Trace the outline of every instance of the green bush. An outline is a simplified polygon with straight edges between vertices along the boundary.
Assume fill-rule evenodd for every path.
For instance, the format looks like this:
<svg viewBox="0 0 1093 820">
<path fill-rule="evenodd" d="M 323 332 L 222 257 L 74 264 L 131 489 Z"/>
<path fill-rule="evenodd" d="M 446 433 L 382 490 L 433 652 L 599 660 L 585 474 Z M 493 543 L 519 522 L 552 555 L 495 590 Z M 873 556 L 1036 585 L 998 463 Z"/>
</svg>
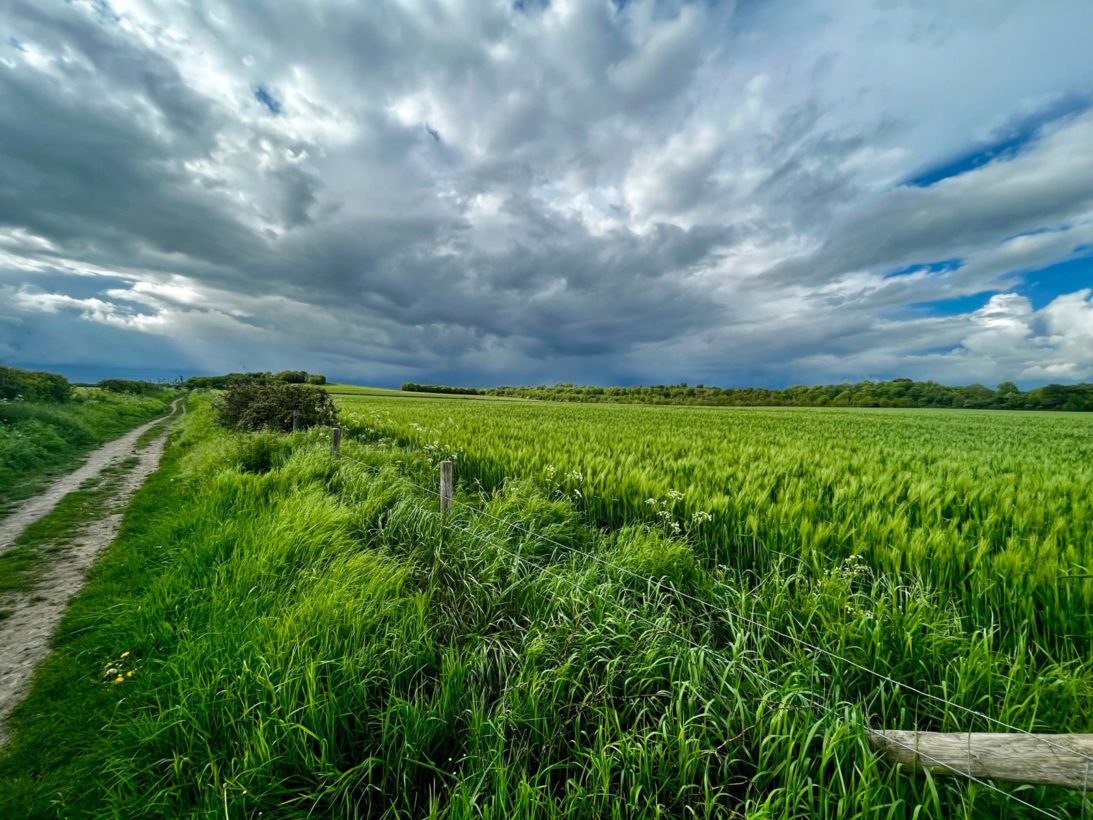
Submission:
<svg viewBox="0 0 1093 820">
<path fill-rule="evenodd" d="M 64 402 L 70 398 L 72 388 L 68 381 L 61 375 L 38 371 L 31 371 L 8 367 L 0 366 L 0 399 L 9 401 L 16 400 L 54 402 Z"/>
<path fill-rule="evenodd" d="M 312 374 L 308 379 L 308 383 L 315 385 L 324 385 L 328 382 L 324 374 Z"/>
<path fill-rule="evenodd" d="M 244 431 L 271 429 L 287 432 L 292 430 L 295 411 L 300 429 L 318 425 L 331 425 L 337 422 L 337 411 L 332 398 L 327 392 L 316 386 L 278 382 L 272 382 L 268 384 L 246 383 L 236 384 L 229 388 L 218 403 L 217 410 L 221 424 L 230 429 Z"/>
</svg>

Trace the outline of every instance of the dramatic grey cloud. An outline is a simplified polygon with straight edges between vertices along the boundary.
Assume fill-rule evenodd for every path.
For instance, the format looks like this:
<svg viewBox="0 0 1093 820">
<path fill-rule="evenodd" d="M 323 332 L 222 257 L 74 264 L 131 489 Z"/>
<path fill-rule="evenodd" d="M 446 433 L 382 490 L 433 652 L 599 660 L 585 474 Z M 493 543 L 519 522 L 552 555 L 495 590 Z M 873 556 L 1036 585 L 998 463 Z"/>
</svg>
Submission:
<svg viewBox="0 0 1093 820">
<path fill-rule="evenodd" d="M 0 359 L 79 373 L 130 372 L 143 375 L 295 367 L 366 382 L 691 381 L 776 384 L 893 376 L 1032 383 L 1093 379 L 1093 108 L 1093 7 L 1086 3 L 756 2 L 399 0 L 390 2 L 14 2 L 0 15 Z"/>
</svg>

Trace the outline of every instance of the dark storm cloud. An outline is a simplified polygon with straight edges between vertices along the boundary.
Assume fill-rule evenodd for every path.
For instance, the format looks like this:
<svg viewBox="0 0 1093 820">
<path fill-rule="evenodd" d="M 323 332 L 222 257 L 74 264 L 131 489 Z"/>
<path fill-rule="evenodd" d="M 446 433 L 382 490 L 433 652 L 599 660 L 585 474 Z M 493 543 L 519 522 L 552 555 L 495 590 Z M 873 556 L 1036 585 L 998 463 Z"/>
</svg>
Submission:
<svg viewBox="0 0 1093 820">
<path fill-rule="evenodd" d="M 15 5 L 0 13 L 8 48 L 0 57 L 0 353 L 11 360 L 88 366 L 105 358 L 140 366 L 141 350 L 175 368 L 301 367 L 389 381 L 420 374 L 515 383 L 527 378 L 773 380 L 854 372 L 881 376 L 938 348 L 954 354 L 928 360 L 945 374 L 1064 371 L 1086 353 L 1081 298 L 1029 316 L 1019 302 L 1005 301 L 1007 326 L 1032 328 L 1018 365 L 982 330 L 1000 314 L 922 318 L 921 303 L 1020 285 L 1021 273 L 1071 257 L 1074 245 L 1093 241 L 1093 136 L 1088 116 L 1057 101 L 1083 98 L 1093 65 L 1079 31 L 1090 16 L 1077 5 L 1047 18 L 1033 6 L 971 11 L 898 5 L 826 12 L 778 2 L 743 7 L 689 2 L 390 2 L 339 4 L 119 2 Z M 1035 119 L 1018 150 L 924 188 L 903 185 L 915 173 Z M 1001 49 L 1010 59 L 970 97 L 948 80 L 956 73 L 973 75 Z M 960 266 L 885 278 L 893 270 L 955 257 Z M 976 132 L 985 111 L 999 118 Z"/>
</svg>

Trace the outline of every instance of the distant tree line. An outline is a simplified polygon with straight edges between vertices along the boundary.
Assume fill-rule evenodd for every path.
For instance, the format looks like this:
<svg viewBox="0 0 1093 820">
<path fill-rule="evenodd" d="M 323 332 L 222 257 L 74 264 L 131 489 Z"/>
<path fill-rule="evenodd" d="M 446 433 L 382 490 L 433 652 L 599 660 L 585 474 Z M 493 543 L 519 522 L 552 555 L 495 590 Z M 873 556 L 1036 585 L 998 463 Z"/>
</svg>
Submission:
<svg viewBox="0 0 1093 820">
<path fill-rule="evenodd" d="M 231 373 L 213 376 L 202 376 L 192 377 L 183 382 L 183 386 L 192 389 L 227 389 L 236 385 L 245 384 L 260 384 L 281 383 L 323 385 L 328 381 L 324 374 L 313 374 L 300 370 L 286 370 L 275 373 L 265 371 L 241 373 Z"/>
<path fill-rule="evenodd" d="M 811 386 L 795 386 L 783 389 L 751 388 L 722 388 L 688 384 L 621 387 L 602 387 L 562 383 L 551 386 L 469 388 L 407 383 L 402 386 L 403 391 L 498 396 L 569 402 L 605 402 L 725 406 L 879 407 L 902 408 L 954 408 L 1038 410 L 1093 411 L 1093 384 L 1064 385 L 1052 384 L 1022 392 L 1013 382 L 1003 382 L 993 389 L 983 385 L 949 386 L 930 381 L 922 382 L 901 378 L 891 380 Z"/>
<path fill-rule="evenodd" d="M 125 393 L 139 395 L 156 395 L 166 388 L 164 384 L 138 380 L 108 379 L 99 382 L 96 386 L 107 391 L 117 393 Z"/>
<path fill-rule="evenodd" d="M 155 395 L 167 388 L 166 384 L 139 380 L 107 379 L 94 384 L 80 385 L 73 385 L 62 375 L 41 371 L 34 371 L 4 366 L 0 366 L 0 400 L 11 401 L 46 402 L 62 403 L 72 399 L 74 386 L 96 387 L 111 393 L 142 395 Z"/>
<path fill-rule="evenodd" d="M 486 395 L 487 391 L 469 387 L 450 386 L 409 383 L 405 383 L 401 385 L 401 390 L 407 392 L 418 392 L 469 395 Z"/>
</svg>

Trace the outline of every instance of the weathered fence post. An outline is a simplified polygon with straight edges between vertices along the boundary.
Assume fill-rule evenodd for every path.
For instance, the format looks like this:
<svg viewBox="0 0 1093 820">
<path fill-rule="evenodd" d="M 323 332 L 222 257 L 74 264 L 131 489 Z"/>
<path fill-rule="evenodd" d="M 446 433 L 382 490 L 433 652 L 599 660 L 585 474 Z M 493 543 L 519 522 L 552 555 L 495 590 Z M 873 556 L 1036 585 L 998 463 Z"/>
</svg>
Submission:
<svg viewBox="0 0 1093 820">
<path fill-rule="evenodd" d="M 1087 791 L 1093 788 L 1090 765 L 1093 754 L 1093 735 L 1067 734 L 981 733 L 946 733 L 891 730 L 869 730 L 869 739 L 874 749 L 887 757 L 890 762 L 914 769 L 928 769 L 935 774 L 964 775 L 977 778 L 1031 784 L 1053 785 Z"/>
<path fill-rule="evenodd" d="M 336 456 L 340 454 L 340 449 L 342 433 L 342 428 L 339 426 L 332 426 L 332 436 L 331 440 L 332 454 Z"/>
<path fill-rule="evenodd" d="M 298 431 L 299 423 L 299 410 L 292 410 L 292 432 L 295 433 Z"/>
<path fill-rule="evenodd" d="M 452 462 L 448 460 L 440 462 L 440 508 L 442 517 L 446 518 L 451 506 L 453 491 L 453 475 Z"/>
</svg>

